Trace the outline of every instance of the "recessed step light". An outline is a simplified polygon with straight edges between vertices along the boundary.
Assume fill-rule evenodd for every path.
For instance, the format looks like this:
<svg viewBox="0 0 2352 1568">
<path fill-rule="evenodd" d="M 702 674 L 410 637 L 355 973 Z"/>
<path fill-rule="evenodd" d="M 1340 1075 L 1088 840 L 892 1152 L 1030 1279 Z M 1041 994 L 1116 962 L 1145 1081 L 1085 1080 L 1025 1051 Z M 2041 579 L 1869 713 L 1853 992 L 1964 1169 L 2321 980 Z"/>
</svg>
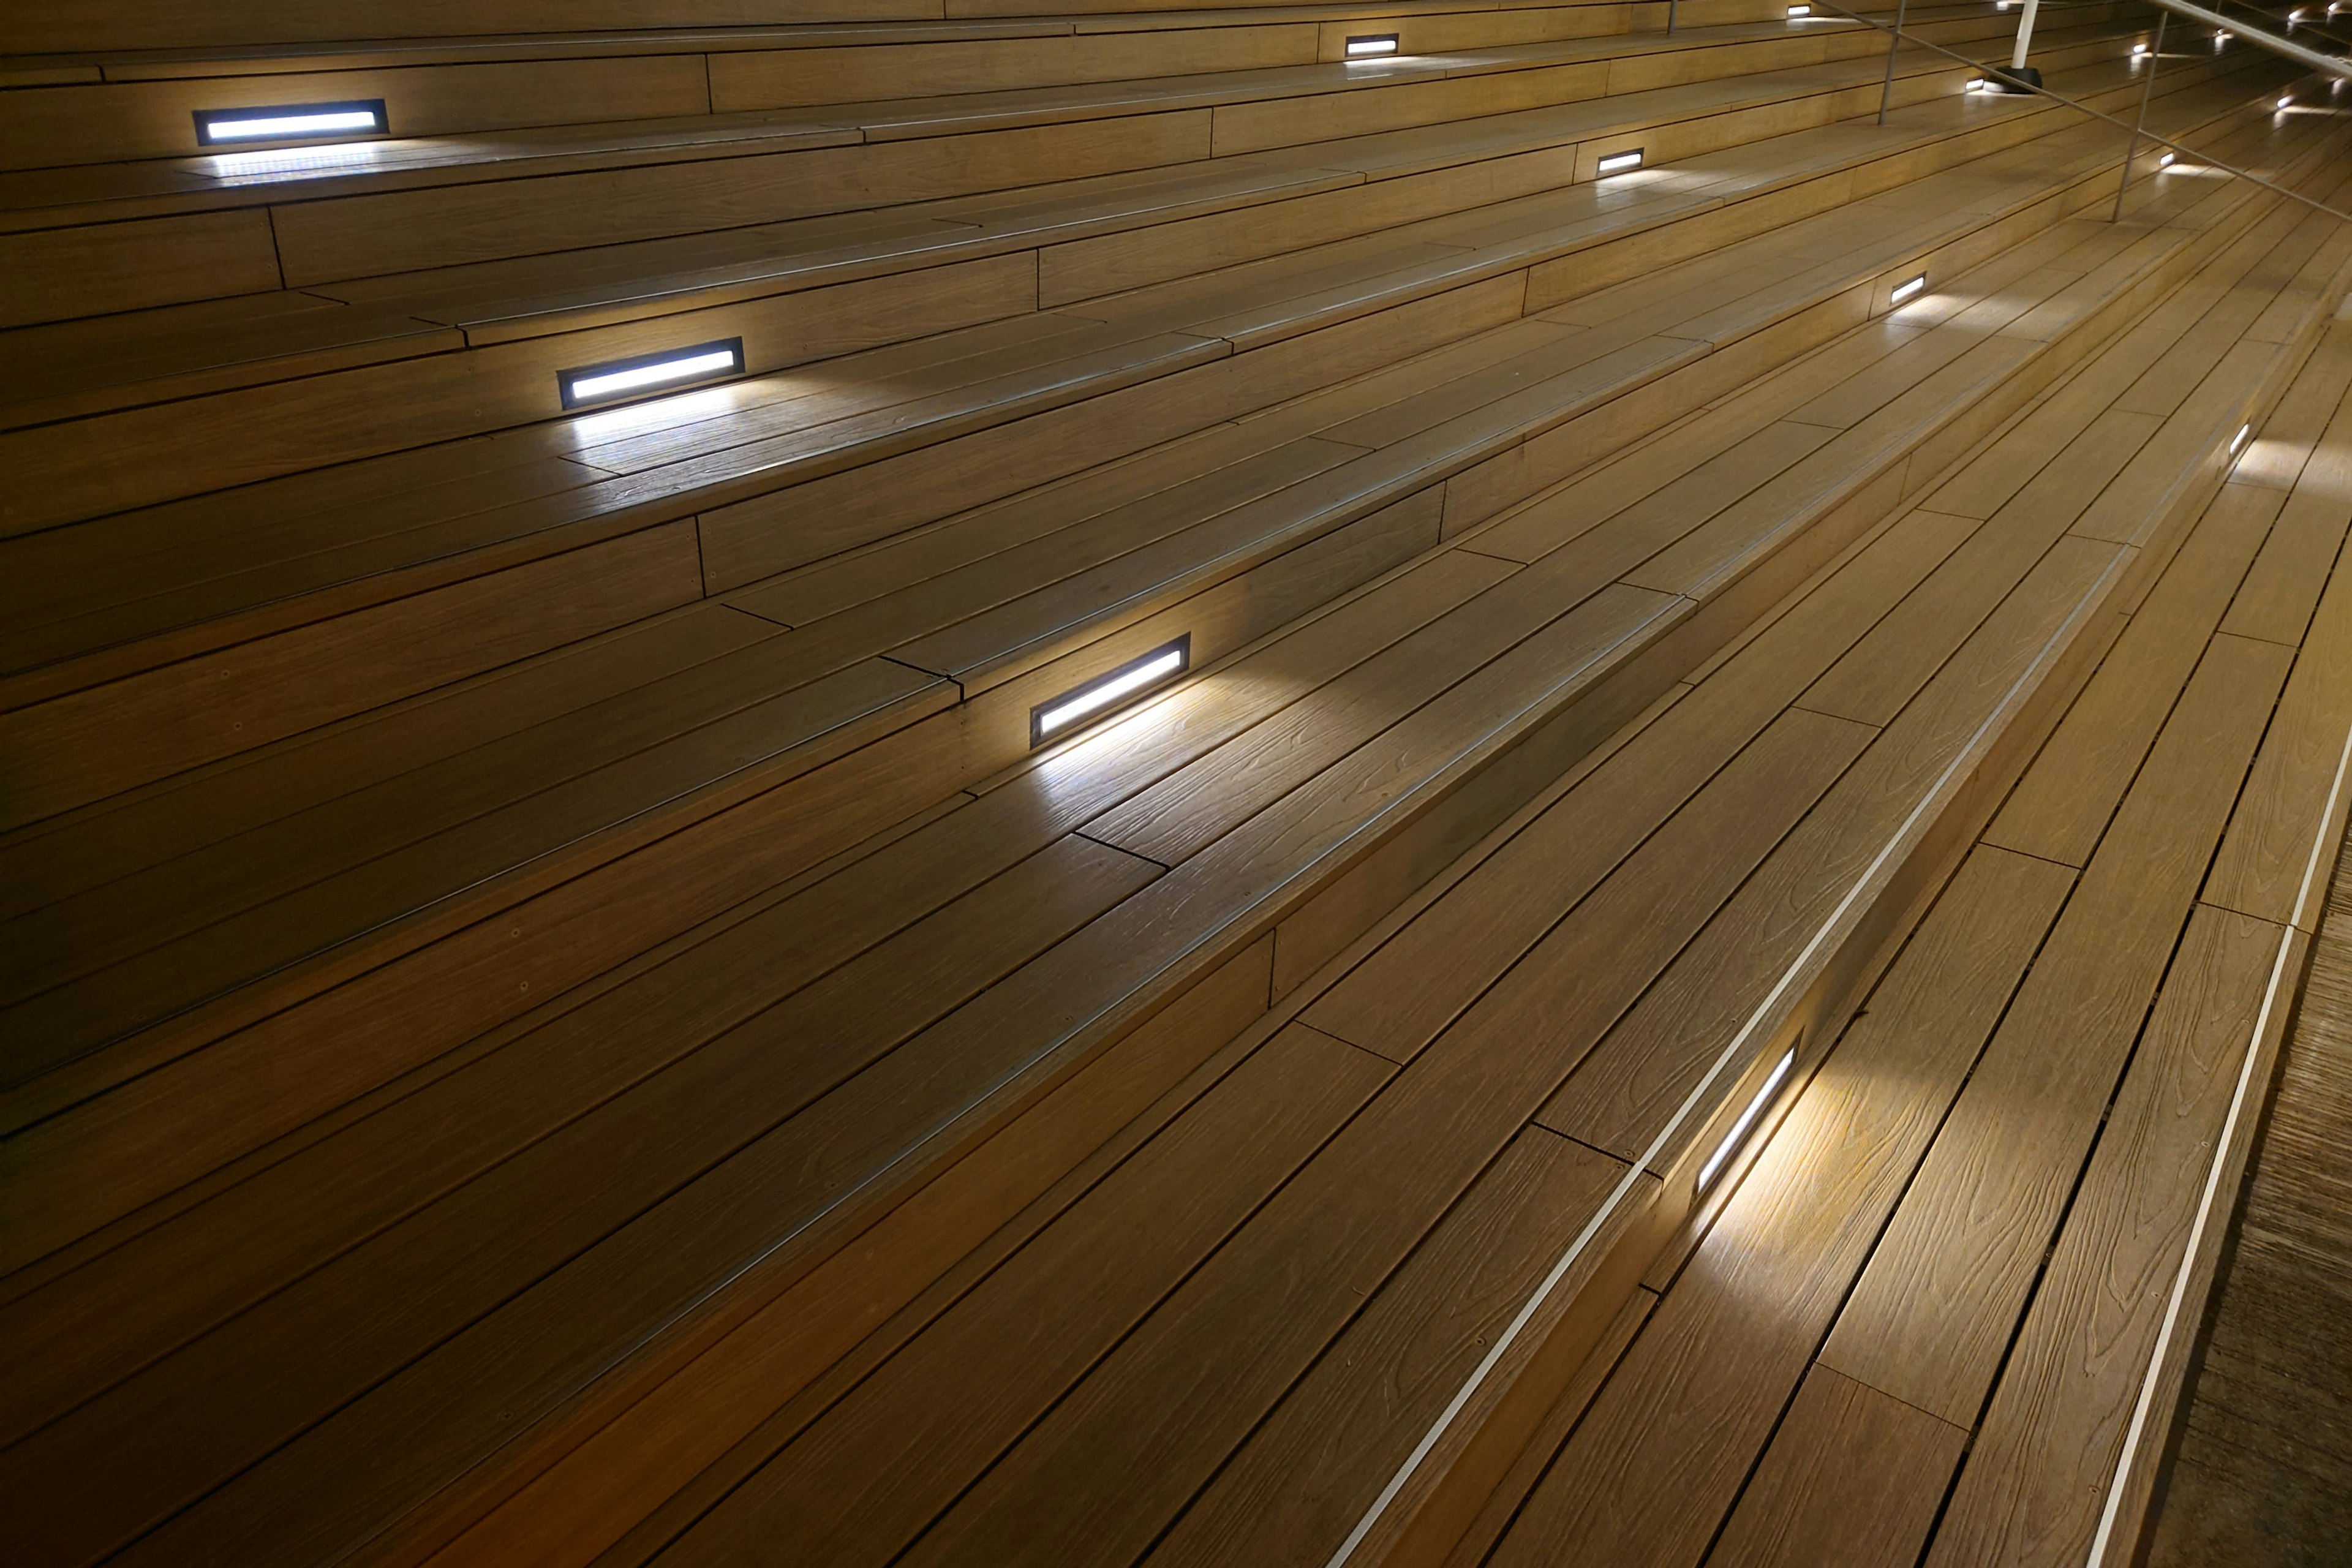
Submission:
<svg viewBox="0 0 2352 1568">
<path fill-rule="evenodd" d="M 2230 443 L 2229 451 L 2233 455 L 2241 449 L 2247 440 L 2251 432 L 2250 425 L 2241 426 L 2241 427 Z"/>
<path fill-rule="evenodd" d="M 1812 13 L 1810 4 L 1790 5 L 1786 9 L 1786 16 L 1790 18 L 1809 17 Z"/>
<path fill-rule="evenodd" d="M 1967 79 L 1964 85 L 1964 91 L 1972 92 L 1979 92 L 1984 90 L 1986 87 L 1985 78 L 1979 77 L 1973 77 Z"/>
<path fill-rule="evenodd" d="M 635 394 L 739 374 L 745 365 L 741 338 L 734 338 L 559 372 L 559 384 L 563 408 L 573 409 L 612 402 Z"/>
<path fill-rule="evenodd" d="M 1924 291 L 1927 283 L 1927 275 L 1921 274 L 1895 286 L 1890 292 L 1890 305 L 1899 306 Z"/>
<path fill-rule="evenodd" d="M 1757 1120 L 1767 1107 L 1793 1066 L 1795 1051 L 1792 1047 L 1778 1062 L 1716 1150 L 1702 1167 L 1697 1181 L 1697 1191 L 1704 1194 L 1738 1147 Z"/>
<path fill-rule="evenodd" d="M 2139 43 L 2133 46 L 2131 53 L 2134 58 L 2146 57 L 2150 51 L 2150 46 L 2145 43 Z"/>
<path fill-rule="evenodd" d="M 2159 155 L 2157 165 L 2160 169 L 2171 166 L 2176 162 L 2176 155 L 2168 151 Z"/>
<path fill-rule="evenodd" d="M 1345 39 L 1344 53 L 1347 58 L 1360 58 L 1397 54 L 1400 44 L 1400 34 L 1383 34 L 1349 37 Z"/>
<path fill-rule="evenodd" d="M 351 137 L 387 133 L 389 127 L 385 100 L 374 100 L 230 110 L 199 110 L 193 115 L 199 145 L 272 141 L 293 141 Z"/>
<path fill-rule="evenodd" d="M 1598 160 L 1597 172 L 1601 178 L 1634 171 L 1643 166 L 1645 150 L 1639 148 L 1602 156 Z"/>
<path fill-rule="evenodd" d="M 1172 641 L 1155 648 L 1099 677 L 1034 708 L 1031 718 L 1031 746 L 1040 746 L 1089 718 L 1100 715 L 1182 674 L 1190 667 L 1191 634 L 1187 633 Z"/>
</svg>

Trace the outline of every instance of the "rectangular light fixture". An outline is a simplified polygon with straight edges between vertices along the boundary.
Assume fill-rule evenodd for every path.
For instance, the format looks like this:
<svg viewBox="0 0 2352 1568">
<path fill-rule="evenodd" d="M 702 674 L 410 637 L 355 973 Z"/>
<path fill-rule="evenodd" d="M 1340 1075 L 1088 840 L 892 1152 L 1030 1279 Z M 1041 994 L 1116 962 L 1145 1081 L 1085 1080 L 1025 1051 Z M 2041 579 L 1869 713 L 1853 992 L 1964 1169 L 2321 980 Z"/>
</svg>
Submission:
<svg viewBox="0 0 2352 1568">
<path fill-rule="evenodd" d="M 1101 715 L 1184 673 L 1190 667 L 1191 636 L 1189 632 L 1034 709 L 1031 717 L 1031 745 L 1034 749 L 1092 717 Z"/>
<path fill-rule="evenodd" d="M 194 117 L 198 145 L 327 139 L 344 139 L 389 132 L 389 121 L 384 100 L 372 100 L 220 110 L 196 110 Z"/>
<path fill-rule="evenodd" d="M 2176 161 L 2176 154 L 2168 152 L 2161 154 L 2157 161 L 2158 169 L 2168 167 Z"/>
<path fill-rule="evenodd" d="M 608 403 L 637 394 L 714 380 L 739 374 L 746 367 L 740 337 L 559 372 L 559 385 L 563 407 L 568 410 Z"/>
<path fill-rule="evenodd" d="M 2250 437 L 2251 426 L 2242 426 L 2231 441 L 2229 450 L 2233 455 L 2241 449 Z"/>
<path fill-rule="evenodd" d="M 1984 78 L 1979 77 L 1972 77 L 1964 83 L 1964 91 L 1975 92 L 1983 90 L 1986 85 Z"/>
<path fill-rule="evenodd" d="M 1697 1192 L 1704 1193 L 1738 1149 L 1792 1068 L 1796 1052 L 1793 1046 L 1778 1062 L 1718 1146 L 1702 1167 L 1697 1182 Z"/>
<path fill-rule="evenodd" d="M 1636 149 L 1601 156 L 1598 162 L 1597 170 L 1599 177 L 1606 177 L 1633 171 L 1643 166 L 1645 149 Z"/>
<path fill-rule="evenodd" d="M 2146 57 L 2149 52 L 2150 47 L 2147 43 L 2134 44 L 2131 52 L 2132 56 L 2136 58 Z"/>
<path fill-rule="evenodd" d="M 1927 285 L 1927 274 L 1921 274 L 1895 287 L 1890 293 L 1890 304 L 1898 306 L 1923 292 Z"/>
<path fill-rule="evenodd" d="M 1401 36 L 1391 33 L 1386 34 L 1348 37 L 1344 42 L 1344 56 L 1349 59 L 1391 55 L 1398 52 Z"/>
<path fill-rule="evenodd" d="M 1788 5 L 1786 12 L 1787 16 L 1790 18 L 1799 18 L 1810 16 L 1812 11 L 1809 4 Z"/>
</svg>

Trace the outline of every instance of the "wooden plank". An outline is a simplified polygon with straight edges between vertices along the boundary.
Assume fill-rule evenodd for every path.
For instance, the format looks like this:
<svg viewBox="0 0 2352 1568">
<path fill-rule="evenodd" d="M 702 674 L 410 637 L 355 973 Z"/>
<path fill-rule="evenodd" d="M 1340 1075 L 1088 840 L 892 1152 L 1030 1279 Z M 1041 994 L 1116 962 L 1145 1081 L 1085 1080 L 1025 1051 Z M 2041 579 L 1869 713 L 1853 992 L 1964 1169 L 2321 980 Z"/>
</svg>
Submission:
<svg viewBox="0 0 2352 1568">
<path fill-rule="evenodd" d="M 281 281 L 268 214 L 247 211 L 203 214 L 124 224 L 0 236 L 0 328 L 276 289 Z M 0 503 L 0 521 L 13 522 L 17 503 Z"/>
<path fill-rule="evenodd" d="M 1232 1049 L 1219 1050 L 1265 1006 L 1267 944 L 1263 940 L 885 1216 L 850 1246 L 744 1314 L 727 1335 L 594 1432 L 432 1559 L 435 1568 L 465 1568 L 512 1562 L 520 1552 L 538 1563 L 580 1568 L 611 1546 L 613 1561 L 636 1561 L 666 1543 L 781 1444 L 1040 1229 L 1225 1073 Z"/>
<path fill-rule="evenodd" d="M 96 0 L 70 16 L 25 15 L 12 37 L 12 50 L 31 54 L 112 52 L 370 38 L 404 38 L 567 30 L 616 30 L 646 26 L 647 12 L 625 0 L 583 0 L 577 5 L 550 5 L 543 0 L 365 0 L 350 11 L 324 17 L 299 0 L 268 0 L 232 11 L 193 9 L 163 0 Z M 739 0 L 662 0 L 661 22 L 685 27 L 774 24 L 778 7 Z M 912 4 L 906 0 L 824 0 L 823 5 L 792 15 L 796 21 L 940 17 L 937 4 Z"/>
<path fill-rule="evenodd" d="M 1511 1522 L 1528 1490 L 1538 1480 L 1551 1455 L 1557 1451 L 1654 1307 L 1656 1293 L 1638 1285 L 1612 1321 L 1600 1342 L 1543 1417 L 1522 1451 L 1444 1560 L 1444 1568 L 1481 1568 Z"/>
<path fill-rule="evenodd" d="M 1265 26 L 1245 25 L 1046 38 L 876 45 L 871 47 L 726 52 L 711 56 L 710 108 L 719 114 L 754 109 L 980 92 L 1011 89 L 1242 70 L 1314 62 L 1318 36 L 1311 23 L 1287 21 Z"/>
<path fill-rule="evenodd" d="M 556 59 L 310 74 L 294 72 L 242 77 L 133 82 L 7 94 L 0 109 L 0 168 L 100 163 L 195 153 L 194 111 L 383 99 L 394 135 L 425 137 L 518 128 L 705 114 L 709 109 L 701 59 L 692 55 L 643 55 L 625 58 Z"/>
<path fill-rule="evenodd" d="M 1378 955 L 1313 1003 L 1303 1017 L 1314 1026 L 1402 1059 L 1417 1050 L 1574 905 L 1654 824 L 1673 810 L 1759 731 L 1835 649 L 1838 627 L 1853 626 L 1917 582 L 1957 541 L 1953 534 L 1931 523 L 1900 526 L 1627 748 L 1619 763 L 1597 774 L 1522 833 L 1524 850 L 1490 858 L 1438 912 L 1426 913 L 1390 940 Z M 1588 855 L 1591 863 L 1580 872 L 1569 868 Z"/>
<path fill-rule="evenodd" d="M 1912 706 L 1872 743 L 1664 977 L 1613 1029 L 1541 1111 L 1542 1123 L 1626 1158 L 1639 1157 L 1699 1081 L 1708 1064 L 1761 1004 L 1899 831 L 1961 748 L 1979 743 L 1978 731 L 2098 581 L 2108 563 L 2100 553 L 2059 551 L 1946 667 Z M 1654 1167 L 1664 1175 L 1706 1131 L 1705 1123 L 1688 1123 Z"/>
<path fill-rule="evenodd" d="M 1823 1363 L 1956 1424 L 1973 1425 L 2061 1208 L 2159 982 L 2284 672 L 2274 646 L 2217 637 L 2092 861 L 2056 930 L 1896 1214 L 1820 1357 Z"/>
<path fill-rule="evenodd" d="M 1504 1540 L 1496 1566 L 1571 1561 L 1635 1567 L 1698 1562 L 1736 1500 L 1801 1379 L 1811 1357 L 2066 894 L 2073 878 L 2061 868 L 1997 850 L 1972 856 L 1747 1172 Z"/>
<path fill-rule="evenodd" d="M 560 372 L 720 337 L 741 336 L 751 369 L 767 371 L 1027 312 L 1034 303 L 1032 263 L 1017 256 L 960 263 L 942 271 L 917 272 L 580 333 L 406 358 L 280 384 L 247 387 L 193 401 L 118 411 L 52 429 L 19 430 L 0 437 L 0 459 L 19 467 L 35 498 L 13 509 L 7 525 L 19 531 L 262 480 L 301 470 L 562 416 Z M 101 454 L 127 448 L 151 453 L 154 461 L 132 475 L 106 466 Z"/>
<path fill-rule="evenodd" d="M 867 732 L 906 725 L 940 709 L 949 696 L 916 672 L 877 658 L 804 682 L 788 678 L 740 709 L 595 766 L 583 757 L 580 774 L 518 780 L 508 768 L 471 815 L 449 823 L 394 815 L 386 837 L 405 836 L 367 858 L 354 842 L 348 860 L 291 831 L 275 849 L 297 865 L 275 889 L 241 865 L 229 867 L 227 889 L 153 878 L 212 918 L 180 932 L 135 920 L 102 932 L 86 946 L 40 944 L 6 969 L 7 1021 L 47 1044 L 51 1063 L 230 991 L 239 985 L 480 893 L 504 879 L 556 879 L 595 860 L 599 837 L 611 833 L 658 834 L 662 816 L 678 826 L 793 772 L 807 772 Z M 399 792 L 380 789 L 349 801 L 352 810 L 392 812 Z M 527 731 L 508 758 L 562 737 Z M 37 918 L 58 921 L 93 912 L 86 907 L 51 910 Z M 592 710 L 579 720 L 624 721 L 627 714 Z M 469 781 L 439 769 L 451 795 Z M 332 836 L 332 821 L 292 825 Z M 434 794 L 432 779 L 397 781 Z"/>
<path fill-rule="evenodd" d="M 345 197 L 287 207 L 274 214 L 287 283 L 297 286 L 567 249 L 1011 187 L 1031 182 L 1041 168 L 1068 178 L 1171 163 L 1208 155 L 1209 111 L 1192 110 L 1064 125 L 1045 125 L 861 146 L 752 155 L 550 176 L 525 193 L 508 182 Z"/>
<path fill-rule="evenodd" d="M 2270 923 L 2200 906 L 2195 913 L 2081 1182 L 1925 1561 L 1931 1564 L 1989 1563 L 2072 1564 L 2085 1560 L 2196 1214 L 2220 1130 L 2253 1037 L 2283 931 Z"/>
<path fill-rule="evenodd" d="M 1818 773 L 1832 721 L 1800 721 L 1786 731 L 1785 755 L 1736 770 L 1690 810 L 1682 828 L 1634 857 L 1567 939 L 1559 940 L 1412 1065 L 1240 1234 L 1013 1449 L 912 1548 L 912 1561 L 1056 1562 L 1081 1537 L 1104 1549 L 1147 1546 L 1408 1252 L 1425 1229 L 1507 1142 L 1599 1019 L 1613 1013 L 1679 942 L 1693 912 L 1718 899 L 1814 784 L 1788 777 L 1789 769 Z"/>
<path fill-rule="evenodd" d="M 1438 1225 L 1150 1553 L 1153 1565 L 1297 1562 L 1328 1558 L 1362 1513 L 1625 1169 L 1618 1163 L 1533 1128 L 1520 1133 Z"/>
<path fill-rule="evenodd" d="M 790 788 L 730 818 L 690 830 L 652 870 L 629 873 L 619 895 L 605 882 L 541 896 L 485 930 L 240 1031 L 182 1061 L 137 1057 L 85 1083 L 63 1105 L 89 1101 L 0 1145 L 12 1190 L 27 1194 L 26 1221 L 7 1239 L 37 1255 L 526 1011 L 533 998 L 557 994 L 657 940 L 614 928 L 612 911 L 687 902 L 690 916 L 665 913 L 684 931 L 823 860 L 800 840 L 812 796 Z M 849 953 L 835 943 L 877 941 L 907 917 L 907 895 L 945 898 L 1029 853 L 1082 820 L 1447 608 L 1470 589 L 1447 574 L 1411 572 L 1302 627 L 1234 667 L 1234 680 L 1198 689 L 1215 697 L 1171 727 L 1150 712 L 1078 741 L 1045 777 L 1025 773 L 980 803 L 887 849 L 858 877 L 831 879 L 821 898 L 782 915 L 788 951 Z M 751 996 L 765 969 L 755 967 L 721 980 L 719 988 Z M 64 1106 L 41 1100 L 11 1106 L 16 1127 Z M 892 796 L 893 772 L 858 775 L 857 792 Z M 474 978 L 479 970 L 523 979 L 514 991 L 487 991 Z M 335 1039 L 332 1054 L 305 1052 L 304 1040 Z M 266 1082 L 268 1096 L 240 1098 L 236 1086 Z"/>
<path fill-rule="evenodd" d="M 13 825 L 45 816 L 692 600 L 699 594 L 699 565 L 693 527 L 681 522 L 286 634 L 268 641 L 0 716 L 0 749 L 8 755 L 7 816 Z"/>
<path fill-rule="evenodd" d="M 1296 1024 L 1276 1036 L 1201 1101 L 698 1522 L 674 1549 L 690 1557 L 740 1555 L 783 1534 L 827 1561 L 885 1562 L 1196 1267 L 1395 1072 L 1391 1064 Z M 1163 1216 L 1148 1227 L 1133 1224 L 1142 1210 Z"/>
<path fill-rule="evenodd" d="M 1810 1370 L 1771 1447 L 1706 1563 L 1713 1568 L 1894 1568 L 1916 1562 L 1968 1439 L 1968 1432 L 1817 1364 Z"/>
<path fill-rule="evenodd" d="M 941 919 L 940 927 L 984 926 L 986 942 L 933 940 L 918 926 L 785 1007 L 759 1016 L 628 1095 L 611 1100 L 442 1201 L 421 1211 L 52 1425 L 0 1463 L 0 1488 L 28 1515 L 40 1497 L 40 1560 L 66 1557 L 82 1543 L 118 1544 L 268 1451 L 629 1218 L 777 1120 L 1151 879 L 1148 864 L 1075 841 L 1024 869 L 1004 909 L 987 899 Z M 188 1395 L 190 1390 L 221 1386 L 256 1354 L 282 1367 L 283 1346 L 299 1342 L 319 1347 L 296 1376 L 265 1377 L 272 1396 L 234 1406 Z M 135 1493 L 74 1454 L 126 1441 L 156 1443 Z M 363 1298 L 382 1304 L 364 1331 L 346 1318 L 345 1303 Z M 467 1238 L 501 1233 L 512 1243 L 482 1254 Z M 526 1225 L 538 1241 L 526 1247 L 509 1224 Z M 83 1486 L 61 1487 L 60 1474 L 85 1477 Z"/>
<path fill-rule="evenodd" d="M 2278 499 L 2266 491 L 2225 489 L 2138 610 L 1985 835 L 1986 841 L 2071 865 L 2085 864 L 2144 759 L 2269 527 Z"/>
<path fill-rule="evenodd" d="M 989 431 L 812 481 L 772 496 L 706 510 L 700 515 L 709 580 L 714 591 L 737 586 L 841 550 L 1075 472 L 1354 375 L 1517 317 L 1517 279 L 1507 279 L 1435 296 L 1380 317 L 1346 322 L 1244 354 L 1202 365 Z"/>
<path fill-rule="evenodd" d="M 143 791 L 110 811 L 70 813 L 46 830 L 23 831 L 0 841 L 0 912 L 12 919 L 274 824 L 383 778 L 388 757 L 424 769 L 500 737 L 662 679 L 780 633 L 768 624 L 718 605 L 697 605 L 575 644 L 476 679 L 331 727 L 301 742 L 268 747 L 169 789 Z"/>
<path fill-rule="evenodd" d="M 2352 708 L 2347 705 L 2347 671 L 2352 663 L 2352 576 L 2337 569 L 2322 597 L 2208 882 L 2207 901 L 2281 924 L 2294 921 L 2314 931 L 2320 917 L 2319 900 L 2296 909 L 2314 836 L 2333 844 L 2337 828 L 2319 820 L 2327 805 L 2346 731 L 2352 728 Z M 2352 511 L 2341 500 L 2332 504 L 2329 531 L 2341 537 Z"/>
</svg>

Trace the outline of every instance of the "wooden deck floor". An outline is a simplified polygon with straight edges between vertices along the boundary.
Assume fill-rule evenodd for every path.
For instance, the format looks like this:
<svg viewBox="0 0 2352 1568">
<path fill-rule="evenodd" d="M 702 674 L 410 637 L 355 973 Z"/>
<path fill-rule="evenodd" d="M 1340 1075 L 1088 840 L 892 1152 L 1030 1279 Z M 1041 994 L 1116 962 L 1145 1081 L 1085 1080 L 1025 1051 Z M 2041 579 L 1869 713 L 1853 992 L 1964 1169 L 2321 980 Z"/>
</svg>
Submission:
<svg viewBox="0 0 2352 1568">
<path fill-rule="evenodd" d="M 2284 1055 L 2268 1120 L 2242 1203 L 2153 1529 L 2148 1568 L 2316 1568 L 2343 1562 L 2352 1537 L 2352 867 L 2339 865 L 2298 1015 Z"/>
<path fill-rule="evenodd" d="M 2317 902 L 2297 879 L 2336 851 L 2351 699 L 2352 570 L 2339 560 L 2352 510 L 2341 479 L 2352 457 L 2352 330 L 2336 327 L 2275 416 L 1731 1198 L 1635 1299 L 1611 1363 L 1571 1391 L 1531 1457 L 1461 1563 L 1875 1565 L 2131 1562 L 2129 1493 L 2148 1484 L 2221 1224 L 2195 1229 L 2209 1171 L 2224 1216 L 2253 1122 L 2229 1115 L 2242 1072 L 2257 1105 Z M 2206 1374 L 2156 1563 L 2343 1562 L 2344 1373 L 2343 1273 L 2342 1163 L 2318 1119 L 2345 1116 L 2343 1046 L 2315 1043 L 2293 1067 Z M 2317 1030 L 2343 1027 L 2341 946 L 2309 1011 Z M 2275 1557 L 2260 1556 L 2252 1513 L 2294 1510 L 2307 1498 Z M 2186 1269 L 2186 1328 L 2166 1342 L 2166 1308 Z M 2103 1543 L 2100 1521 L 2113 1493 L 2126 1526 Z"/>
<path fill-rule="evenodd" d="M 820 1568 L 1666 1568 L 2008 1563 L 2118 1568 L 2134 1554 L 2352 786 L 2352 324 L 2326 325 L 2352 279 L 2352 228 L 2198 165 L 2147 166 L 2116 210 L 2110 129 L 1965 89 L 1952 61 L 1904 60 L 1884 128 L 1877 47 L 1759 0 L 1691 0 L 1812 60 L 1769 81 L 1749 37 L 1552 40 L 1523 57 L 1174 84 L 1216 138 L 1281 112 L 1280 159 L 1328 153 L 1336 99 L 1400 115 L 1369 171 L 1120 177 L 1118 210 L 982 191 L 967 262 L 1013 271 L 1020 310 L 825 359 L 855 396 L 808 426 L 788 374 L 552 425 L 486 405 L 400 451 L 307 446 L 236 489 L 170 375 L 123 383 L 124 440 L 80 430 L 83 498 L 36 470 L 14 555 L 51 632 L 0 691 L 0 1552 L 9 1568 L 680 1568 L 783 1562 Z M 2338 206 L 2352 201 L 2352 119 L 2276 112 L 2284 66 L 2215 55 L 2153 94 L 2158 122 Z M 586 471 L 646 506 L 576 550 L 471 532 L 478 506 Z M 2052 79 L 2118 103 L 2138 93 L 2137 17 L 2095 0 L 2050 33 Z M 1672 134 L 1612 101 L 1500 113 L 1504 66 L 1530 81 L 1559 55 L 1601 86 L 1671 63 Z M 345 497 L 408 552 L 346 599 L 344 517 Z M 1172 647 L 1180 668 L 1055 737 L 1046 714 Z M 790 489 L 726 462 L 630 489 L 687 445 L 790 468 Z M 1991 48 L 2014 22 L 1971 0 L 1927 24 Z M 1614 185 L 1591 162 L 1639 131 L 1652 163 Z M 89 307 L 85 319 L 143 353 L 152 319 Z M 1048 119 L 1093 101 L 1082 82 L 1022 99 Z M 1056 282 L 1040 235 L 1102 275 Z"/>
</svg>

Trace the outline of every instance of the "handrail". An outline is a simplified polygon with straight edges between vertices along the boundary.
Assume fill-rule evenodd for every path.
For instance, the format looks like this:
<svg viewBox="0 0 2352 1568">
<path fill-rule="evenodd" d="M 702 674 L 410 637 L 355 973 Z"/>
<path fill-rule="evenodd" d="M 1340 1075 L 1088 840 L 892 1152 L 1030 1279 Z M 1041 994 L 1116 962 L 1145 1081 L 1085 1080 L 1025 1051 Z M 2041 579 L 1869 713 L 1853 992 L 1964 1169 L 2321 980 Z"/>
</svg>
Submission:
<svg viewBox="0 0 2352 1568">
<path fill-rule="evenodd" d="M 2352 61 L 2309 47 L 2261 28 L 2236 22 L 2187 0 L 2147 0 L 2150 4 L 2182 17 L 2227 33 L 2313 70 L 2352 80 Z"/>
<path fill-rule="evenodd" d="M 2045 87 L 2011 79 L 1986 63 L 1902 29 L 1899 23 L 1891 25 L 1829 0 L 1810 0 L 1816 12 L 1827 12 L 1890 34 L 1890 52 L 1906 43 L 1941 55 L 1988 75 L 2001 75 L 2009 89 L 2044 97 L 2134 134 L 2133 154 L 2141 137 L 2196 159 L 2200 164 L 2246 181 L 2339 220 L 2352 223 L 2352 215 L 2279 184 L 2248 170 L 2222 162 L 2195 148 L 2116 117 Z M 2183 0 L 2150 0 L 2154 4 L 2210 15 Z M 2352 77 L 2352 67 L 2337 60 L 2347 77 Z M 2242 36 L 2247 29 L 2233 26 L 2227 30 Z M 2128 178 L 2130 153 L 2126 153 L 2126 174 Z"/>
</svg>

